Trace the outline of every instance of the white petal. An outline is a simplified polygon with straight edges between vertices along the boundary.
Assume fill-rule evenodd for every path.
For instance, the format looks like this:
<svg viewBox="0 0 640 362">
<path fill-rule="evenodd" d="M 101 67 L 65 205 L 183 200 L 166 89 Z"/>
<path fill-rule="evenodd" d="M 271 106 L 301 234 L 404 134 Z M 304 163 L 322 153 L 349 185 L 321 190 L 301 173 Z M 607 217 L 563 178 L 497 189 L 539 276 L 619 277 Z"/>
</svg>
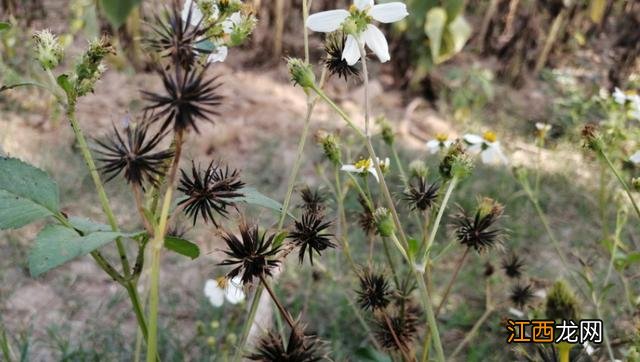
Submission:
<svg viewBox="0 0 640 362">
<path fill-rule="evenodd" d="M 353 65 L 357 63 L 361 56 L 359 48 L 358 42 L 354 36 L 348 34 L 342 54 L 342 59 L 347 61 L 348 65 Z"/>
<path fill-rule="evenodd" d="M 189 15 L 189 11 L 191 8 L 191 15 L 190 22 L 192 25 L 196 25 L 202 21 L 203 15 L 198 6 L 191 0 L 186 0 L 181 13 L 182 19 L 186 22 Z"/>
<path fill-rule="evenodd" d="M 464 141 L 465 141 L 470 144 L 480 144 L 485 141 L 484 140 L 482 137 L 474 134 L 465 134 L 463 137 Z"/>
<path fill-rule="evenodd" d="M 369 7 L 373 7 L 374 5 L 374 0 L 354 0 L 354 5 L 360 10 L 365 10 Z"/>
<path fill-rule="evenodd" d="M 614 91 L 613 96 L 615 102 L 621 104 L 625 104 L 627 97 L 625 93 L 620 89 L 617 86 Z"/>
<path fill-rule="evenodd" d="M 344 171 L 354 173 L 361 173 L 361 169 L 357 168 L 353 165 L 346 164 L 348 165 L 342 165 L 341 170 Z"/>
<path fill-rule="evenodd" d="M 228 54 L 228 48 L 225 46 L 218 46 L 215 51 L 210 54 L 207 59 L 207 62 L 211 63 L 218 62 L 223 62 L 225 61 Z"/>
<path fill-rule="evenodd" d="M 447 140 L 443 142 L 444 149 L 445 148 L 447 148 L 451 146 L 454 142 L 451 140 Z"/>
<path fill-rule="evenodd" d="M 490 144 L 488 148 L 481 153 L 481 159 L 483 163 L 492 165 L 507 164 L 508 162 L 505 155 L 503 154 L 500 146 L 498 142 Z"/>
<path fill-rule="evenodd" d="M 237 11 L 230 16 L 229 19 L 232 23 L 236 25 L 240 25 L 242 22 L 242 16 L 240 11 Z"/>
<path fill-rule="evenodd" d="M 371 166 L 373 167 L 368 168 L 368 172 L 372 174 L 378 183 L 379 181 L 378 175 L 375 168 L 375 167 Z"/>
<path fill-rule="evenodd" d="M 242 287 L 242 283 L 241 278 L 236 277 L 230 281 L 227 286 L 227 290 L 226 291 L 225 296 L 228 302 L 232 304 L 237 304 L 245 300 L 245 294 Z"/>
<path fill-rule="evenodd" d="M 219 307 L 223 305 L 224 299 L 224 295 L 225 293 L 223 289 L 219 287 L 217 281 L 210 279 L 206 281 L 204 289 L 204 293 L 207 297 L 212 305 L 215 307 Z"/>
<path fill-rule="evenodd" d="M 384 35 L 375 25 L 369 24 L 363 35 L 364 40 L 367 46 L 376 54 L 382 64 L 390 60 L 390 56 L 387 41 Z"/>
<path fill-rule="evenodd" d="M 405 4 L 400 2 L 394 2 L 390 3 L 380 4 L 373 6 L 370 14 L 375 20 L 383 23 L 391 23 L 399 21 L 409 15 Z"/>
<path fill-rule="evenodd" d="M 636 164 L 640 163 L 640 151 L 636 151 L 632 156 L 630 156 L 629 160 L 635 164 Z"/>
<path fill-rule="evenodd" d="M 473 155 L 476 155 L 482 152 L 482 143 L 475 143 L 477 144 L 473 144 L 468 147 L 467 148 L 467 152 Z"/>
<path fill-rule="evenodd" d="M 439 152 L 440 148 L 440 142 L 437 140 L 431 140 L 426 143 L 426 147 L 428 151 L 432 154 L 435 154 Z"/>
<path fill-rule="evenodd" d="M 349 12 L 340 8 L 339 10 L 333 10 L 325 11 L 313 14 L 309 16 L 307 20 L 306 25 L 310 30 L 318 32 L 332 32 L 338 29 L 344 21 L 349 15 Z"/>
</svg>

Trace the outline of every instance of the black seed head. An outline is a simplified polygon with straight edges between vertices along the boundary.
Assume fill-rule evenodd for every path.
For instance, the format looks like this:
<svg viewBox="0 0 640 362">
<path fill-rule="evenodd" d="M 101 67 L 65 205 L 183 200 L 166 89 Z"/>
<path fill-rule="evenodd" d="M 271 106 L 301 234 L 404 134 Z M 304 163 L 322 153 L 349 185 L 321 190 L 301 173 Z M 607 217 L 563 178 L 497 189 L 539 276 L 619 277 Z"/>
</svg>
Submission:
<svg viewBox="0 0 640 362">
<path fill-rule="evenodd" d="M 368 206 L 366 201 L 362 197 L 358 197 L 358 201 L 362 208 L 362 212 L 358 213 L 358 223 L 362 230 L 367 234 L 372 234 L 376 232 L 377 228 L 374 216 L 372 210 Z"/>
<path fill-rule="evenodd" d="M 219 265 L 229 265 L 235 267 L 226 275 L 230 279 L 241 274 L 243 284 L 250 284 L 254 278 L 258 278 L 272 275 L 272 270 L 281 263 L 276 257 L 280 247 L 272 248 L 275 235 L 267 236 L 266 232 L 260 234 L 257 226 L 249 226 L 243 223 L 239 226 L 240 238 L 229 232 L 225 232 L 222 238 L 225 242 L 228 249 L 223 251 L 229 258 L 222 261 Z"/>
<path fill-rule="evenodd" d="M 382 347 L 388 350 L 393 350 L 397 351 L 401 349 L 407 351 L 411 349 L 418 336 L 421 315 L 420 308 L 413 304 L 409 304 L 403 309 L 398 310 L 393 314 L 389 316 L 389 324 L 382 315 L 377 317 L 375 322 L 376 328 L 374 333 L 376 338 Z M 400 344 L 399 347 L 394 337 L 394 332 Z"/>
<path fill-rule="evenodd" d="M 534 296 L 531 285 L 524 285 L 516 284 L 512 289 L 510 295 L 510 299 L 514 305 L 520 308 L 524 307 L 530 303 Z"/>
<path fill-rule="evenodd" d="M 326 195 L 318 189 L 313 190 L 308 186 L 303 188 L 300 192 L 302 202 L 301 206 L 306 212 L 316 214 L 322 214 L 325 209 Z"/>
<path fill-rule="evenodd" d="M 193 3 L 187 14 L 187 18 L 184 19 L 175 1 L 170 11 L 165 11 L 164 16 L 155 15 L 155 20 L 151 27 L 153 34 L 147 41 L 151 49 L 157 52 L 160 56 L 170 58 L 173 66 L 181 66 L 185 71 L 193 68 L 199 55 L 211 54 L 211 51 L 200 46 L 203 41 L 207 39 L 207 33 L 209 29 L 205 27 L 201 20 L 198 24 L 192 26 L 191 22 L 193 15 Z"/>
<path fill-rule="evenodd" d="M 212 117 L 219 114 L 216 109 L 221 103 L 223 97 L 217 92 L 221 83 L 217 83 L 217 77 L 205 79 L 205 75 L 208 65 L 200 69 L 183 70 L 177 66 L 173 71 L 160 70 L 165 90 L 164 94 L 142 91 L 143 96 L 150 104 L 144 109 L 154 112 L 150 120 L 154 122 L 160 122 L 163 131 L 171 125 L 176 132 L 192 129 L 199 133 L 197 122 L 202 121 L 213 123 Z"/>
<path fill-rule="evenodd" d="M 341 32 L 337 32 L 328 35 L 325 41 L 324 48 L 326 55 L 324 62 L 326 67 L 331 74 L 344 78 L 346 81 L 350 77 L 359 77 L 359 69 L 354 65 L 349 65 L 342 57 L 342 55 L 346 41 L 347 35 Z"/>
<path fill-rule="evenodd" d="M 230 170 L 228 166 L 222 166 L 212 161 L 204 172 L 192 161 L 192 165 L 190 173 L 181 168 L 181 178 L 177 189 L 188 197 L 177 204 L 184 207 L 184 211 L 186 215 L 193 219 L 194 226 L 199 216 L 206 222 L 211 221 L 217 228 L 218 224 L 214 217 L 214 212 L 223 217 L 227 217 L 228 212 L 227 206 L 235 206 L 235 199 L 242 196 L 241 190 L 245 184 L 240 179 L 238 170 Z"/>
<path fill-rule="evenodd" d="M 439 185 L 435 183 L 428 185 L 424 177 L 418 177 L 418 181 L 417 184 L 411 183 L 409 188 L 403 193 L 405 201 L 408 201 L 412 210 L 417 210 L 424 211 L 430 208 L 434 203 L 438 195 Z"/>
<path fill-rule="evenodd" d="M 522 260 L 514 253 L 507 258 L 502 261 L 502 268 L 505 272 L 508 277 L 516 279 L 520 277 L 524 268 L 524 264 Z"/>
<path fill-rule="evenodd" d="M 390 302 L 390 298 L 393 294 L 393 293 L 385 276 L 380 273 L 375 273 L 369 269 L 366 269 L 363 274 L 359 276 L 360 284 L 360 289 L 357 291 L 358 297 L 357 301 L 361 309 L 374 311 L 386 308 Z"/>
<path fill-rule="evenodd" d="M 148 124 L 144 123 L 136 126 L 128 126 L 124 131 L 124 136 L 114 127 L 114 133 L 106 141 L 95 140 L 101 147 L 95 150 L 100 156 L 96 159 L 103 164 L 99 169 L 107 178 L 107 183 L 123 171 L 124 176 L 128 183 L 138 185 L 144 188 L 145 183 L 155 185 L 166 170 L 166 161 L 173 157 L 173 152 L 169 150 L 154 151 L 166 133 L 159 132 L 148 138 Z"/>
<path fill-rule="evenodd" d="M 298 324 L 292 331 L 286 345 L 277 331 L 272 331 L 258 341 L 256 352 L 246 357 L 250 360 L 265 362 L 313 362 L 320 361 L 325 359 L 325 344 L 314 335 L 306 334 L 303 327 Z"/>
<path fill-rule="evenodd" d="M 324 232 L 331 225 L 331 221 L 325 222 L 321 215 L 312 213 L 304 213 L 299 222 L 295 220 L 295 227 L 293 231 L 289 233 L 288 238 L 292 239 L 294 245 L 300 248 L 299 253 L 299 260 L 302 264 L 305 253 L 308 249 L 310 263 L 313 265 L 313 250 L 320 256 L 322 251 L 330 247 L 332 248 L 336 246 L 331 240 L 332 234 Z"/>
<path fill-rule="evenodd" d="M 497 203 L 489 209 L 486 209 L 480 206 L 473 217 L 469 216 L 462 208 L 459 213 L 454 218 L 453 224 L 455 228 L 455 233 L 456 237 L 460 243 L 481 252 L 497 243 L 502 236 L 503 230 L 498 228 L 491 229 L 500 217 L 502 213 L 502 207 Z"/>
</svg>

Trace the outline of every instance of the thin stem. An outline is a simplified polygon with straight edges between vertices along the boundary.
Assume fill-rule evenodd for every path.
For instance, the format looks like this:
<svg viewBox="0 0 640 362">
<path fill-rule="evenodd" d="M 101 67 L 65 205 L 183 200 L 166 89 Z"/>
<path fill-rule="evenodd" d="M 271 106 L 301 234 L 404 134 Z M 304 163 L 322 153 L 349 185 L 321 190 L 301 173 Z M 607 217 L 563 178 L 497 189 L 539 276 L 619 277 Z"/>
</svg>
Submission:
<svg viewBox="0 0 640 362">
<path fill-rule="evenodd" d="M 385 309 L 382 309 L 382 314 L 386 323 L 388 329 L 391 334 L 394 341 L 403 356 L 403 358 L 407 361 L 412 361 L 416 359 L 411 357 L 405 349 L 403 345 L 400 341 L 393 326 L 389 317 Z"/>
<path fill-rule="evenodd" d="M 147 326 L 144 315 L 143 309 L 140 302 L 139 297 L 136 290 L 136 286 L 133 282 L 129 281 L 124 286 L 132 302 L 133 307 L 140 330 L 145 340 L 147 340 L 148 336 L 148 331 Z"/>
<path fill-rule="evenodd" d="M 264 275 L 260 275 L 260 279 L 262 284 L 265 288 L 269 294 L 272 300 L 276 305 L 280 313 L 285 319 L 293 331 L 295 327 L 295 323 L 292 318 L 288 311 L 285 309 L 264 277 Z"/>
<path fill-rule="evenodd" d="M 167 227 L 167 223 L 171 204 L 174 185 L 181 154 L 183 133 L 179 130 L 175 135 L 175 156 L 169 174 L 166 191 L 164 197 L 158 226 L 155 232 L 151 244 L 151 265 L 150 288 L 149 317 L 149 330 L 147 348 L 147 362 L 152 362 L 156 360 L 157 352 L 157 323 L 159 300 L 159 283 L 161 250 L 163 246 Z"/>
<path fill-rule="evenodd" d="M 75 114 L 75 101 L 69 100 L 67 107 L 66 114 L 72 128 L 82 155 L 87 166 L 98 194 L 99 199 L 104 212 L 113 231 L 118 231 L 117 221 L 112 209 L 107 195 L 84 135 L 78 124 Z M 116 238 L 116 245 L 122 265 L 125 278 L 129 277 L 131 272 L 125 248 L 120 238 Z"/>
<path fill-rule="evenodd" d="M 137 207 L 138 212 L 143 222 L 143 224 L 149 235 L 153 235 L 153 228 L 148 219 L 145 212 L 141 187 L 136 184 L 132 186 L 132 190 L 134 195 L 134 199 Z"/>
<path fill-rule="evenodd" d="M 359 48 L 361 61 L 362 65 L 362 69 L 364 84 L 364 102 L 365 124 L 365 134 L 367 138 L 371 138 L 369 126 L 370 120 L 369 91 L 369 81 L 367 64 L 366 55 L 366 51 L 364 47 L 364 42 L 358 41 Z"/>
<path fill-rule="evenodd" d="M 607 327 L 603 327 L 603 337 L 609 358 L 611 361 L 615 361 L 614 353 L 613 352 L 606 328 Z M 596 297 L 595 292 L 592 292 L 592 298 L 595 305 L 596 317 L 604 323 L 604 321 L 603 317 L 601 313 L 600 304 Z"/>
<path fill-rule="evenodd" d="M 599 152 L 620 183 L 623 187 L 627 195 L 630 200 L 637 215 L 640 219 L 640 209 L 637 204 L 635 200 L 629 187 L 622 177 L 616 169 L 608 157 L 601 148 Z"/>
<path fill-rule="evenodd" d="M 470 249 L 471 248 L 467 247 L 464 252 L 462 257 L 460 258 L 448 283 L 443 294 L 441 301 L 435 311 L 436 316 L 438 316 L 447 299 L 449 294 L 456 279 L 460 271 L 462 266 L 468 255 Z"/>
<path fill-rule="evenodd" d="M 442 345 L 435 315 L 431 302 L 431 298 L 427 289 L 422 273 L 412 267 L 411 269 L 417 281 L 422 301 L 427 317 L 427 324 L 436 352 L 437 361 L 441 362 L 445 361 L 444 353 Z"/>
<path fill-rule="evenodd" d="M 342 248 L 352 269 L 355 269 L 356 265 L 351 255 L 349 242 L 347 236 L 348 234 L 346 230 L 346 216 L 344 206 L 344 196 L 342 191 L 342 187 L 340 177 L 339 170 L 336 168 L 334 172 L 335 176 L 337 205 L 338 207 L 338 230 L 337 234 L 338 238 L 342 245 Z"/>
<path fill-rule="evenodd" d="M 433 224 L 429 238 L 425 245 L 423 245 L 423 250 L 422 263 L 426 263 L 430 249 L 434 241 L 445 210 L 450 198 L 453 191 L 458 181 L 456 177 L 453 177 L 450 181 L 441 204 L 438 211 L 436 218 Z"/>
<path fill-rule="evenodd" d="M 481 317 L 475 323 L 472 328 L 467 334 L 463 340 L 456 348 L 453 353 L 449 357 L 452 361 L 475 336 L 480 328 L 495 309 L 495 307 L 491 301 L 491 295 L 490 284 L 487 278 L 485 285 L 485 300 L 486 298 L 485 310 Z"/>
<path fill-rule="evenodd" d="M 394 280 L 394 282 L 396 286 L 396 288 L 400 288 L 400 283 L 399 278 L 397 274 L 396 267 L 389 249 L 387 238 L 382 237 L 383 243 L 384 251 L 390 267 Z"/>
</svg>

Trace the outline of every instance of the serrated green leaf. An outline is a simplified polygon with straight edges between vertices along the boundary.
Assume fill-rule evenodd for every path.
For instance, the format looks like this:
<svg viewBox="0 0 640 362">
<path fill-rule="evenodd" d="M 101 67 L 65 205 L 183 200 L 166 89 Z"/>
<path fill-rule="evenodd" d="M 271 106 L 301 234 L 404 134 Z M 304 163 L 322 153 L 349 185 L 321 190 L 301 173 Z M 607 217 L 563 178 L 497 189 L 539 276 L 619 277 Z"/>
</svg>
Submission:
<svg viewBox="0 0 640 362">
<path fill-rule="evenodd" d="M 61 265 L 77 257 L 85 255 L 103 246 L 119 237 L 128 237 L 132 235 L 120 232 L 104 231 L 94 232 L 81 236 L 75 231 L 64 226 L 56 224 L 47 226 L 40 232 L 36 238 L 36 244 L 29 254 L 29 268 L 32 276 L 37 276 L 51 269 Z"/>
<path fill-rule="evenodd" d="M 447 20 L 447 12 L 441 7 L 434 7 L 427 12 L 424 30 L 429 39 L 429 41 L 432 58 L 436 63 L 438 58 L 439 60 L 442 42 L 442 38 L 444 33 Z"/>
<path fill-rule="evenodd" d="M 140 4 L 141 0 L 100 0 L 101 6 L 105 13 L 107 18 L 114 28 L 118 28 L 124 24 L 127 18 L 133 9 Z"/>
<path fill-rule="evenodd" d="M 59 194 L 57 185 L 44 171 L 14 158 L 0 157 L 0 229 L 19 228 L 41 218 L 58 213 L 59 209 Z"/>
<path fill-rule="evenodd" d="M 168 249 L 184 256 L 186 256 L 192 259 L 196 259 L 200 254 L 199 247 L 195 244 L 187 240 L 181 238 L 170 236 L 166 236 L 164 246 Z"/>
</svg>

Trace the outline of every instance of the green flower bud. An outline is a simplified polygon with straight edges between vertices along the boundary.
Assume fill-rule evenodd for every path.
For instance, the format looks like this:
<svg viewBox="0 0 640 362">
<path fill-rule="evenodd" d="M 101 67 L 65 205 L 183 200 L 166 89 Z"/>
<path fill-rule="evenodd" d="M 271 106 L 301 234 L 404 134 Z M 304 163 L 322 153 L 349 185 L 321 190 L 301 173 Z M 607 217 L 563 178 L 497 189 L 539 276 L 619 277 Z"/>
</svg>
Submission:
<svg viewBox="0 0 640 362">
<path fill-rule="evenodd" d="M 473 168 L 473 161 L 465 151 L 461 143 L 459 141 L 452 145 L 438 167 L 442 177 L 446 179 L 456 178 L 458 179 L 462 179 L 468 176 Z"/>
<path fill-rule="evenodd" d="M 48 30 L 43 30 L 34 33 L 33 37 L 36 56 L 37 60 L 45 70 L 50 70 L 56 67 L 62 60 L 64 56 L 64 50 L 58 37 L 53 34 Z"/>
<path fill-rule="evenodd" d="M 216 338 L 212 336 L 209 336 L 206 341 L 207 345 L 210 347 L 214 347 L 216 344 Z"/>
<path fill-rule="evenodd" d="M 237 341 L 237 336 L 235 333 L 231 333 L 227 335 L 225 339 L 225 342 L 230 345 L 235 345 Z"/>
<path fill-rule="evenodd" d="M 341 152 L 338 140 L 336 136 L 332 134 L 319 134 L 318 138 L 321 144 L 325 155 L 335 166 L 339 166 L 341 163 Z"/>
<path fill-rule="evenodd" d="M 554 283 L 546 299 L 546 317 L 553 320 L 577 320 L 579 312 L 579 304 L 574 294 L 563 281 L 559 280 Z"/>
<path fill-rule="evenodd" d="M 88 50 L 83 55 L 80 61 L 76 66 L 75 70 L 74 79 L 75 89 L 78 97 L 93 91 L 95 84 L 106 70 L 106 67 L 101 63 L 106 55 L 114 53 L 114 49 L 109 41 L 105 36 L 101 38 L 90 42 Z"/>
<path fill-rule="evenodd" d="M 220 327 L 220 322 L 217 320 L 212 320 L 210 324 L 210 328 L 213 330 L 215 330 Z"/>
<path fill-rule="evenodd" d="M 315 75 L 312 69 L 311 65 L 298 58 L 288 58 L 288 68 L 294 85 L 299 85 L 305 89 L 305 91 L 310 88 L 315 86 Z"/>
<path fill-rule="evenodd" d="M 230 35 L 229 46 L 238 46 L 244 43 L 246 39 L 250 36 L 254 29 L 256 25 L 257 21 L 254 15 L 246 15 L 242 14 L 242 19 L 240 23 L 233 27 L 233 30 Z"/>
<path fill-rule="evenodd" d="M 381 133 L 383 140 L 387 145 L 392 146 L 394 143 L 395 138 L 395 134 L 390 124 L 383 115 L 376 120 L 376 122 L 380 125 L 381 129 Z"/>
<path fill-rule="evenodd" d="M 392 236 L 395 232 L 395 225 L 390 211 L 384 207 L 380 207 L 375 211 L 373 215 L 377 231 L 380 236 L 384 237 L 388 237 Z"/>
<path fill-rule="evenodd" d="M 411 177 L 423 178 L 426 179 L 428 174 L 428 169 L 424 162 L 421 160 L 416 159 L 412 161 L 409 165 L 409 172 Z"/>
<path fill-rule="evenodd" d="M 636 178 L 632 178 L 631 182 L 632 188 L 636 191 L 640 192 L 640 177 L 634 177 Z"/>
</svg>

